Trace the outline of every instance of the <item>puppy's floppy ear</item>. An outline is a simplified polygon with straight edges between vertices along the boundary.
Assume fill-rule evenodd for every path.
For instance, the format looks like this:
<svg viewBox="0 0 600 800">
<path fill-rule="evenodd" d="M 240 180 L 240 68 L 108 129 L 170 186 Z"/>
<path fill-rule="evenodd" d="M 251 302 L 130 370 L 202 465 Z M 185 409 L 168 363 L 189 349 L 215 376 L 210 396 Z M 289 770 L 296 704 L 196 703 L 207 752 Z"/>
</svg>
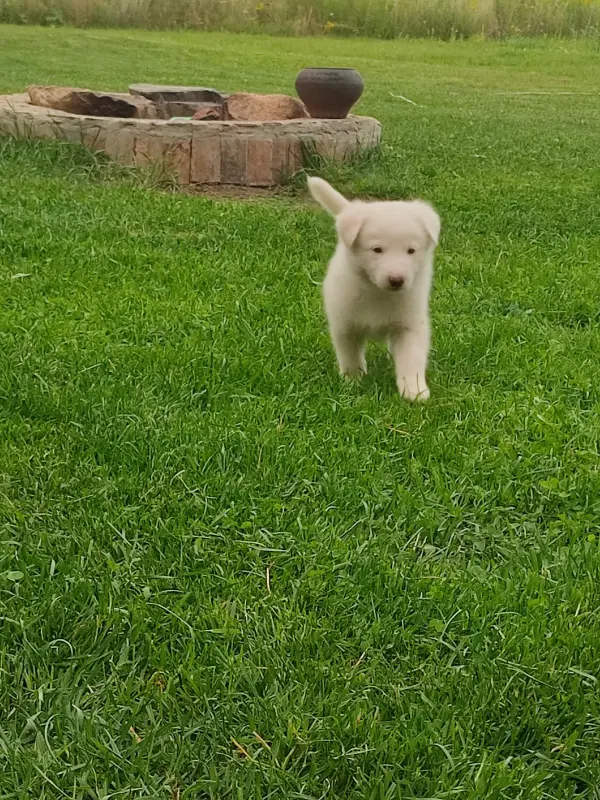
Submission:
<svg viewBox="0 0 600 800">
<path fill-rule="evenodd" d="M 349 204 L 348 200 L 323 179 L 315 177 L 308 177 L 307 181 L 309 189 L 314 199 L 333 216 L 340 214 Z"/>
<path fill-rule="evenodd" d="M 358 236 L 365 219 L 364 208 L 364 203 L 357 202 L 357 203 L 348 204 L 348 208 L 338 215 L 336 222 L 337 231 L 340 238 L 346 247 L 351 248 L 354 244 Z"/>
<path fill-rule="evenodd" d="M 434 245 L 437 246 L 441 230 L 441 222 L 439 216 L 430 205 L 422 201 L 414 201 L 414 205 L 418 215 L 428 235 L 431 239 Z"/>
</svg>

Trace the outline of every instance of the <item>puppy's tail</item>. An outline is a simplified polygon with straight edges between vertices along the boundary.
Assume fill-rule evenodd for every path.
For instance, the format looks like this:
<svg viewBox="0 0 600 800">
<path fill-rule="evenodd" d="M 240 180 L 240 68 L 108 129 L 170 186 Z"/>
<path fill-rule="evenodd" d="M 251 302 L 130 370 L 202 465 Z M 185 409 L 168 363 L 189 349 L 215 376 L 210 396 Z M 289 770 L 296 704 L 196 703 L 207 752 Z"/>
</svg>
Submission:
<svg viewBox="0 0 600 800">
<path fill-rule="evenodd" d="M 337 216 L 350 204 L 348 200 L 323 179 L 316 177 L 308 177 L 308 187 L 314 199 L 326 210 L 333 216 Z"/>
</svg>

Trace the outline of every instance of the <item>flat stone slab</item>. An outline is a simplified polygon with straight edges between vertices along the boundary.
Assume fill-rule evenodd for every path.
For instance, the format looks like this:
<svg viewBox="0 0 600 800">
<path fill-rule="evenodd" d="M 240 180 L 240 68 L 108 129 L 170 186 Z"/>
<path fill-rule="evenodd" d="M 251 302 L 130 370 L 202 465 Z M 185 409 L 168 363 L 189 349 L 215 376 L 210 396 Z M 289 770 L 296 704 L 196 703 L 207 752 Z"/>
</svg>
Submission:
<svg viewBox="0 0 600 800">
<path fill-rule="evenodd" d="M 201 103 L 206 102 L 223 103 L 228 95 L 215 89 L 206 87 L 182 86 L 159 85 L 145 84 L 133 84 L 128 87 L 131 94 L 141 96 L 158 103 L 172 102 L 176 101 Z"/>
</svg>

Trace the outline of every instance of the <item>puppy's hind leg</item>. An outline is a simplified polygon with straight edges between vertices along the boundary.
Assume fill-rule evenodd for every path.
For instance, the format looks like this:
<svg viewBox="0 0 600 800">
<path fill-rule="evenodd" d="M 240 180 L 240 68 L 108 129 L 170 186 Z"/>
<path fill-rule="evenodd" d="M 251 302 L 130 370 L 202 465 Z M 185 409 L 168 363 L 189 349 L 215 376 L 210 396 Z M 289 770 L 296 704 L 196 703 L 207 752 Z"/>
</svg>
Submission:
<svg viewBox="0 0 600 800">
<path fill-rule="evenodd" d="M 365 339 L 354 331 L 350 331 L 333 328 L 331 330 L 331 336 L 336 354 L 340 372 L 343 376 L 350 379 L 355 378 L 359 378 L 367 372 L 367 367 L 365 355 Z"/>
<path fill-rule="evenodd" d="M 389 347 L 395 366 L 397 384 L 400 394 L 409 401 L 425 401 L 431 396 L 426 382 L 425 375 L 429 351 L 429 326 L 425 323 L 418 328 L 405 330 L 390 338 Z"/>
</svg>

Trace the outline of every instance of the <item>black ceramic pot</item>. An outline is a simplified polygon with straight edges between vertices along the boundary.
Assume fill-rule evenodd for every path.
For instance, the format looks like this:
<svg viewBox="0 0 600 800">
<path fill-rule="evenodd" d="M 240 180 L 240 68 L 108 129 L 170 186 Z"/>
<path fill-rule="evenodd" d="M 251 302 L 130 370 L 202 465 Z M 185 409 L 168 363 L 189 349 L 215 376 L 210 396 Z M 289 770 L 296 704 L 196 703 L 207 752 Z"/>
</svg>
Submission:
<svg viewBox="0 0 600 800">
<path fill-rule="evenodd" d="M 364 88 L 364 83 L 360 74 L 355 69 L 335 68 L 305 68 L 298 75 L 295 82 L 297 94 L 304 103 L 312 118 L 341 119 L 347 117 L 349 111 L 361 96 Z"/>
</svg>

